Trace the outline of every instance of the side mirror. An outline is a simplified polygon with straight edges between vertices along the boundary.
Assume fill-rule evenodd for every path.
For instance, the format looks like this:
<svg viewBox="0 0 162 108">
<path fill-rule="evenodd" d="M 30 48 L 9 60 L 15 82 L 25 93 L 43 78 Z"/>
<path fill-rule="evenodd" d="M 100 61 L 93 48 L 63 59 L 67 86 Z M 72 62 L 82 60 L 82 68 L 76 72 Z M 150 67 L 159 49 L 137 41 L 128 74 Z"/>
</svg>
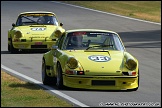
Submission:
<svg viewBox="0 0 162 108">
<path fill-rule="evenodd" d="M 60 26 L 63 26 L 63 23 L 60 23 Z"/>
<path fill-rule="evenodd" d="M 13 22 L 12 25 L 13 27 L 16 26 Z"/>
</svg>

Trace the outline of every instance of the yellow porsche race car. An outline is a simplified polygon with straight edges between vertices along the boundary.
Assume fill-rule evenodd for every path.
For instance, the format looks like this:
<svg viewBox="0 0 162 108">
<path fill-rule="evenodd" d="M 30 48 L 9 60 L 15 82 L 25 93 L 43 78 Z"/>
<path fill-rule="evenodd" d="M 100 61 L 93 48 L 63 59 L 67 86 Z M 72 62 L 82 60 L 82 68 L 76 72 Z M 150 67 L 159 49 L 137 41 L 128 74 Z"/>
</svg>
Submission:
<svg viewBox="0 0 162 108">
<path fill-rule="evenodd" d="M 59 22 L 56 16 L 53 12 L 39 11 L 35 11 L 31 12 L 24 12 L 19 14 L 15 25 L 15 23 L 12 24 L 12 28 L 9 30 L 8 31 L 8 51 L 12 53 L 16 53 L 21 50 L 48 50 L 53 46 L 51 45 L 55 44 L 57 39 L 58 39 L 58 35 L 60 35 L 64 32 L 65 32 L 64 28 L 62 28 L 63 24 Z"/>
<path fill-rule="evenodd" d="M 43 54 L 42 61 L 42 81 L 44 85 L 52 84 L 56 84 L 56 85 L 60 90 L 64 87 L 79 88 L 85 89 L 112 90 L 130 90 L 134 91 L 138 89 L 139 85 L 139 73 L 138 60 L 129 53 L 127 52 L 119 35 L 115 32 L 106 30 L 90 29 L 77 29 L 75 30 L 68 30 L 60 36 L 58 40 L 55 45 L 53 45 L 51 50 Z"/>
</svg>

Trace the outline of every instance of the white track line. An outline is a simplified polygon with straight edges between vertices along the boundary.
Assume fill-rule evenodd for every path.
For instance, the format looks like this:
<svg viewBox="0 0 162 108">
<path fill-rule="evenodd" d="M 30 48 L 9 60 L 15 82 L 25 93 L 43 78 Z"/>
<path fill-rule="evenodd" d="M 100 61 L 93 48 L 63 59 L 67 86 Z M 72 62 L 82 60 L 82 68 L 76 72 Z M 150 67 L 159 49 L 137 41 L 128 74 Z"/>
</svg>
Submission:
<svg viewBox="0 0 162 108">
<path fill-rule="evenodd" d="M 32 78 L 20 73 L 21 72 L 18 72 L 7 67 L 1 64 L 1 68 L 2 68 L 8 71 L 9 72 L 19 76 L 32 82 L 40 86 L 42 86 L 42 87 L 47 89 L 53 93 L 54 93 L 72 102 L 73 103 L 82 107 L 90 107 L 86 105 L 71 97 L 53 88 L 42 84 L 42 83 Z"/>
<path fill-rule="evenodd" d="M 161 23 L 158 23 L 144 20 L 133 18 L 120 15 L 110 13 L 97 10 L 83 7 L 75 5 L 63 3 L 64 2 L 51 1 L 49 2 L 53 2 L 57 3 L 71 6 L 75 7 L 89 10 L 101 13 L 112 15 L 125 18 L 134 20 L 139 21 L 150 23 L 155 24 L 161 25 Z"/>
</svg>

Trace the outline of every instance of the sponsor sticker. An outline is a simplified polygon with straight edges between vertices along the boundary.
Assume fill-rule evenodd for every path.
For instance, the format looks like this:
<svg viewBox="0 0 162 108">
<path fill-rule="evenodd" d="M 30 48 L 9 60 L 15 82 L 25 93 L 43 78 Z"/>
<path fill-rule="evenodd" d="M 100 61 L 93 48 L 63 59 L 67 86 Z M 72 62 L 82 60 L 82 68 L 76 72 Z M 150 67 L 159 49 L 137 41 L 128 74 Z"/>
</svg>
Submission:
<svg viewBox="0 0 162 108">
<path fill-rule="evenodd" d="M 38 27 L 36 28 L 31 28 L 32 31 L 43 31 L 47 29 L 45 28 Z"/>
<path fill-rule="evenodd" d="M 110 60 L 111 59 L 107 56 L 99 55 L 91 55 L 93 56 L 89 56 L 88 58 L 93 61 L 98 62 L 106 62 Z"/>
</svg>

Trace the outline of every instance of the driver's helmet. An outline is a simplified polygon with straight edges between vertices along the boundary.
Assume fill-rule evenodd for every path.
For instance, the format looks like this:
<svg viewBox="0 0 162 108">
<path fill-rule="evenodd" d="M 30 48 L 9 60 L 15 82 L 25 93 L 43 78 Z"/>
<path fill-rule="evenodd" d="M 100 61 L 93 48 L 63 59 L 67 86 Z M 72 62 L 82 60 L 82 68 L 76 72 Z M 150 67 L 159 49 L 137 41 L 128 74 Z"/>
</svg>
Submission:
<svg viewBox="0 0 162 108">
<path fill-rule="evenodd" d="M 82 41 L 83 37 L 81 36 L 72 36 L 71 39 L 71 44 L 78 46 L 82 45 Z"/>
<path fill-rule="evenodd" d="M 44 24 L 45 20 L 43 16 L 42 16 L 36 21 L 40 24 Z"/>
<path fill-rule="evenodd" d="M 44 16 L 45 22 L 47 24 L 51 23 L 52 21 L 51 16 Z"/>
</svg>

